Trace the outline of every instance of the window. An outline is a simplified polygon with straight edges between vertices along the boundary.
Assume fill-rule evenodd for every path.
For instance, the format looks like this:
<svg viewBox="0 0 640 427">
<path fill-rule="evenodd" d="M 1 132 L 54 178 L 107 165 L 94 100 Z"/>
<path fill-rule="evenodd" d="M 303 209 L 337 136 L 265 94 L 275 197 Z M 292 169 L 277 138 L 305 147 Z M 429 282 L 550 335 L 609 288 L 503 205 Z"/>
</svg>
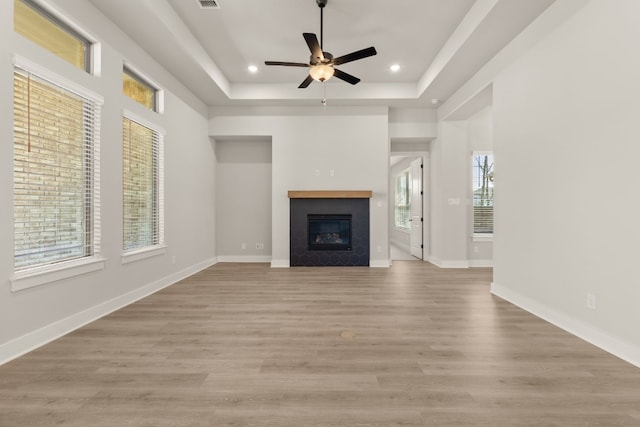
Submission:
<svg viewBox="0 0 640 427">
<path fill-rule="evenodd" d="M 93 256 L 99 254 L 99 146 L 100 100 L 76 93 L 16 65 L 14 69 L 14 192 L 14 266 L 16 273 L 39 267 Z"/>
<path fill-rule="evenodd" d="M 123 72 L 123 94 L 153 111 L 158 111 L 157 107 L 158 89 L 153 86 L 137 74 L 125 66 Z"/>
<path fill-rule="evenodd" d="M 493 178 L 493 168 L 494 164 L 493 155 L 489 153 L 474 153 L 473 158 L 473 182 L 472 186 L 473 196 L 473 230 L 475 235 L 489 235 L 493 233 L 493 197 L 494 193 Z"/>
<path fill-rule="evenodd" d="M 411 226 L 410 220 L 411 216 L 411 176 L 410 169 L 407 169 L 395 177 L 395 199 L 394 203 L 395 209 L 395 216 L 394 223 L 396 227 L 409 229 Z"/>
<path fill-rule="evenodd" d="M 90 71 L 90 51 L 91 43 L 76 31 L 31 1 L 27 0 L 14 0 L 14 30 L 18 33 L 70 63 L 88 72 Z"/>
<path fill-rule="evenodd" d="M 163 214 L 163 138 L 160 132 L 131 118 L 128 112 L 123 118 L 123 251 L 128 252 L 164 245 Z"/>
</svg>

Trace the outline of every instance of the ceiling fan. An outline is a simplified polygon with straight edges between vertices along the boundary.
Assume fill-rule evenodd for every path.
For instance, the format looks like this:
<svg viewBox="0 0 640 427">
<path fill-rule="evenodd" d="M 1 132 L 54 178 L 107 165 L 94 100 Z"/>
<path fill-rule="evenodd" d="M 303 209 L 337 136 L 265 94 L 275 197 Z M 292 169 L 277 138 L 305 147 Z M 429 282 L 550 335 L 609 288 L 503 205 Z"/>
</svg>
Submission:
<svg viewBox="0 0 640 427">
<path fill-rule="evenodd" d="M 372 56 L 377 54 L 376 49 L 371 47 L 352 52 L 348 54 L 335 58 L 332 54 L 323 50 L 323 10 L 329 0 L 315 0 L 320 9 L 321 28 L 320 29 L 320 44 L 315 33 L 303 33 L 303 36 L 310 50 L 311 54 L 309 63 L 284 62 L 280 61 L 265 61 L 265 65 L 273 65 L 309 68 L 309 74 L 305 79 L 298 87 L 303 88 L 308 87 L 313 80 L 323 82 L 334 76 L 353 85 L 358 83 L 361 79 L 335 68 L 335 66 Z"/>
</svg>

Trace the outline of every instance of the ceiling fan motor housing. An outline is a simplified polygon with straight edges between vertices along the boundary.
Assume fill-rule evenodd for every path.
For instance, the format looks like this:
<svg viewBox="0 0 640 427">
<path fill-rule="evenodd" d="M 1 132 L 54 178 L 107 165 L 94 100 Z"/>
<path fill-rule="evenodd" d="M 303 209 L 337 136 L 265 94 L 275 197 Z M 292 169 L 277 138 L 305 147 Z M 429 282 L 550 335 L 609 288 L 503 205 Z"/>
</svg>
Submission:
<svg viewBox="0 0 640 427">
<path fill-rule="evenodd" d="M 327 4 L 328 0 L 316 0 L 317 3 L 320 8 L 324 8 Z"/>
<path fill-rule="evenodd" d="M 310 65 L 313 66 L 320 64 L 330 64 L 333 60 L 333 56 L 331 53 L 323 51 L 322 53 L 324 58 L 320 58 L 316 57 L 313 55 L 310 56 Z"/>
</svg>

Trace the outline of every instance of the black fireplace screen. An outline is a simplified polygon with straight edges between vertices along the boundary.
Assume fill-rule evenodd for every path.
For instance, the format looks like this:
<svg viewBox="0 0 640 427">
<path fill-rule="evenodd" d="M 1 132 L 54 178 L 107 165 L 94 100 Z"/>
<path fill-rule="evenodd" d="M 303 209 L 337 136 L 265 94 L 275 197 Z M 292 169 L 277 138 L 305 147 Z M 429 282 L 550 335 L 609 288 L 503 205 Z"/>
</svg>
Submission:
<svg viewBox="0 0 640 427">
<path fill-rule="evenodd" d="M 351 250 L 351 214 L 322 214 L 324 215 L 308 214 L 308 234 L 309 250 L 313 250 L 346 251 Z"/>
</svg>

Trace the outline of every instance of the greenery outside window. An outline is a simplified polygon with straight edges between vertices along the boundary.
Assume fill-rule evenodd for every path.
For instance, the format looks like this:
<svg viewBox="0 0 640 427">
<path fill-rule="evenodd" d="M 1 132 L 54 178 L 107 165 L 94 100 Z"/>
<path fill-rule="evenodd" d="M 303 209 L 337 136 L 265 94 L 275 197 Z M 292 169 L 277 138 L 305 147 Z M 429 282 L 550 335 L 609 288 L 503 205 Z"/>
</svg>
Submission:
<svg viewBox="0 0 640 427">
<path fill-rule="evenodd" d="M 91 42 L 69 26 L 35 3 L 30 0 L 14 0 L 14 31 L 51 52 L 64 60 L 81 69 L 90 72 L 90 62 Z"/>
<path fill-rule="evenodd" d="M 158 112 L 158 89 L 151 84 L 145 79 L 129 68 L 125 66 L 123 69 L 123 94 L 142 105 L 151 110 Z"/>
<path fill-rule="evenodd" d="M 477 152 L 473 154 L 472 174 L 473 178 L 472 186 L 473 196 L 473 228 L 474 236 L 478 237 L 483 236 L 491 236 L 493 233 L 494 181 L 494 161 L 492 153 L 483 153 Z"/>
<path fill-rule="evenodd" d="M 164 246 L 164 222 L 163 157 L 163 137 L 162 132 L 145 124 L 140 119 L 131 119 L 131 114 L 127 113 L 123 118 L 123 252 L 130 252 Z"/>
<path fill-rule="evenodd" d="M 405 229 L 411 229 L 411 174 L 410 169 L 407 169 L 395 177 L 394 207 L 395 207 L 394 223 L 395 227 Z"/>
</svg>

